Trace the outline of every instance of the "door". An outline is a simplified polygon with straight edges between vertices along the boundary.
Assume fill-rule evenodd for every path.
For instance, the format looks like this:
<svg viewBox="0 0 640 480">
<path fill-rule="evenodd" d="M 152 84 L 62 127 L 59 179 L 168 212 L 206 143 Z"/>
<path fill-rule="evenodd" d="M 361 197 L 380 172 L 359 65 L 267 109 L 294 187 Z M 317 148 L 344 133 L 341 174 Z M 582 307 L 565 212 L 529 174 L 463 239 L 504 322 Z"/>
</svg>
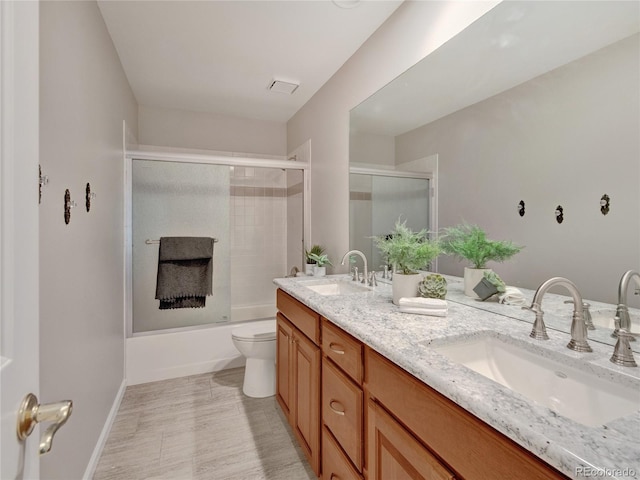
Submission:
<svg viewBox="0 0 640 480">
<path fill-rule="evenodd" d="M 298 330 L 294 328 L 293 333 L 292 366 L 293 390 L 293 402 L 291 414 L 293 430 L 314 472 L 319 476 L 320 468 L 320 458 L 319 454 L 320 442 L 320 381 L 321 357 L 319 348 Z"/>
<path fill-rule="evenodd" d="M 291 377 L 291 348 L 293 340 L 293 327 L 284 318 L 279 312 L 277 315 L 277 354 L 276 369 L 277 399 L 288 421 L 291 423 Z"/>
<path fill-rule="evenodd" d="M 369 480 L 454 480 L 455 476 L 414 437 L 373 400 L 368 401 L 368 458 Z"/>
<path fill-rule="evenodd" d="M 16 431 L 17 413 L 23 398 L 30 392 L 37 395 L 39 382 L 38 237 L 38 194 L 36 182 L 38 177 L 38 156 L 39 92 L 38 75 L 39 9 L 38 2 L 14 2 L 0 1 L 0 183 L 0 388 L 1 404 L 0 479 L 39 478 L 38 445 L 39 433 L 37 428 L 25 443 L 18 441 Z"/>
</svg>

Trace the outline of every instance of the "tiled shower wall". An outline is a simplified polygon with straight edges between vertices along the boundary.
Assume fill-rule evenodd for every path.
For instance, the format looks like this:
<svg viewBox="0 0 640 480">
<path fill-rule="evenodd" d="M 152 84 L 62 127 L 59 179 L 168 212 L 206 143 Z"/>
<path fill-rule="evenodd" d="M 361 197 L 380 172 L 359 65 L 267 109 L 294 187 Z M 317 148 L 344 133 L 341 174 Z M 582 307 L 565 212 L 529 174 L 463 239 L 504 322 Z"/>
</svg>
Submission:
<svg viewBox="0 0 640 480">
<path fill-rule="evenodd" d="M 232 320 L 246 320 L 274 314 L 268 310 L 275 311 L 275 286 L 272 282 L 272 278 L 285 276 L 288 272 L 287 265 L 287 192 L 286 171 L 273 168 L 232 167 L 230 194 L 230 240 Z"/>
</svg>

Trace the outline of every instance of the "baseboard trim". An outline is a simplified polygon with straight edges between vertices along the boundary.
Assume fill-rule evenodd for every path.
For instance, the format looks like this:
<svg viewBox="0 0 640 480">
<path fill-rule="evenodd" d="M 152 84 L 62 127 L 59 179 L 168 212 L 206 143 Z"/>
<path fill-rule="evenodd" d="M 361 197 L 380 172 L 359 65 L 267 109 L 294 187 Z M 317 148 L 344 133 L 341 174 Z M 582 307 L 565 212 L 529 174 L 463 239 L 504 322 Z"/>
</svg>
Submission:
<svg viewBox="0 0 640 480">
<path fill-rule="evenodd" d="M 174 366 L 144 370 L 145 371 L 130 372 L 127 378 L 127 385 L 134 385 L 187 376 L 213 372 L 244 366 L 245 358 L 239 354 L 233 357 L 202 362 L 197 362 Z"/>
<path fill-rule="evenodd" d="M 83 480 L 91 480 L 93 477 L 101 455 L 112 427 L 114 423 L 127 386 L 126 381 L 123 379 L 103 428 L 83 476 Z"/>
</svg>

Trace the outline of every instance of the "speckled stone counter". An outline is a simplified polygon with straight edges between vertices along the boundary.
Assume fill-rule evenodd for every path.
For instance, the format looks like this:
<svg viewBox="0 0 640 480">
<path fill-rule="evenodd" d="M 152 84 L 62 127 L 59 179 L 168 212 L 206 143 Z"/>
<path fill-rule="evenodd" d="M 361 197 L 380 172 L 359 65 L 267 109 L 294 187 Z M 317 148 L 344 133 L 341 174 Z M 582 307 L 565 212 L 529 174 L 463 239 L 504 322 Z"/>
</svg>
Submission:
<svg viewBox="0 0 640 480">
<path fill-rule="evenodd" d="M 306 287 L 311 282 L 349 281 L 349 275 L 333 275 L 319 279 L 315 277 L 282 278 L 273 280 L 277 286 L 378 352 L 405 370 L 571 478 L 603 478 L 640 479 L 640 368 L 619 367 L 608 361 L 613 351 L 612 346 L 590 341 L 593 353 L 578 353 L 565 348 L 570 338 L 568 334 L 549 329 L 550 340 L 542 342 L 530 338 L 531 323 L 514 319 L 509 316 L 534 315 L 517 307 L 485 302 L 478 309 L 477 301 L 463 297 L 461 279 L 449 276 L 448 317 L 435 317 L 400 313 L 398 307 L 392 304 L 391 285 L 380 284 L 370 291 L 343 295 L 321 295 Z M 633 413 L 596 427 L 588 427 L 563 416 L 439 354 L 433 348 L 453 341 L 472 339 L 489 333 L 535 350 L 539 354 L 603 378 L 612 379 L 637 391 L 639 409 Z M 545 312 L 554 305 L 571 311 L 571 307 L 563 304 L 567 297 L 549 294 L 542 301 Z M 557 321 L 571 323 L 560 313 Z M 522 290 L 529 300 L 533 292 Z M 604 309 L 612 306 L 603 304 L 596 307 Z M 636 361 L 640 361 L 640 354 L 636 354 Z"/>
</svg>

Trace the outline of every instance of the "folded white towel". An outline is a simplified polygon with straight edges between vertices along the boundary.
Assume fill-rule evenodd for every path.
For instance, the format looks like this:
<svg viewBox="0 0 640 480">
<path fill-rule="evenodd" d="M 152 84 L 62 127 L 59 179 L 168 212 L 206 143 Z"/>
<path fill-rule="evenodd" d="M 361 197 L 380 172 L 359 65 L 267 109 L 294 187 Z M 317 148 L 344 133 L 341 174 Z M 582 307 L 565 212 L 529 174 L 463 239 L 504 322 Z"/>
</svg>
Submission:
<svg viewBox="0 0 640 480">
<path fill-rule="evenodd" d="M 432 316 L 443 317 L 447 316 L 448 309 L 419 308 L 415 308 L 411 307 L 401 306 L 399 310 L 403 313 L 417 314 L 422 315 Z"/>
<path fill-rule="evenodd" d="M 447 301 L 442 299 L 429 298 L 421 297 L 401 297 L 398 302 L 400 306 L 412 307 L 428 309 L 447 309 Z"/>
<path fill-rule="evenodd" d="M 503 304 L 519 306 L 523 306 L 528 304 L 528 302 L 521 291 L 518 288 L 514 287 L 507 286 L 504 293 L 499 296 L 499 302 Z"/>
</svg>

